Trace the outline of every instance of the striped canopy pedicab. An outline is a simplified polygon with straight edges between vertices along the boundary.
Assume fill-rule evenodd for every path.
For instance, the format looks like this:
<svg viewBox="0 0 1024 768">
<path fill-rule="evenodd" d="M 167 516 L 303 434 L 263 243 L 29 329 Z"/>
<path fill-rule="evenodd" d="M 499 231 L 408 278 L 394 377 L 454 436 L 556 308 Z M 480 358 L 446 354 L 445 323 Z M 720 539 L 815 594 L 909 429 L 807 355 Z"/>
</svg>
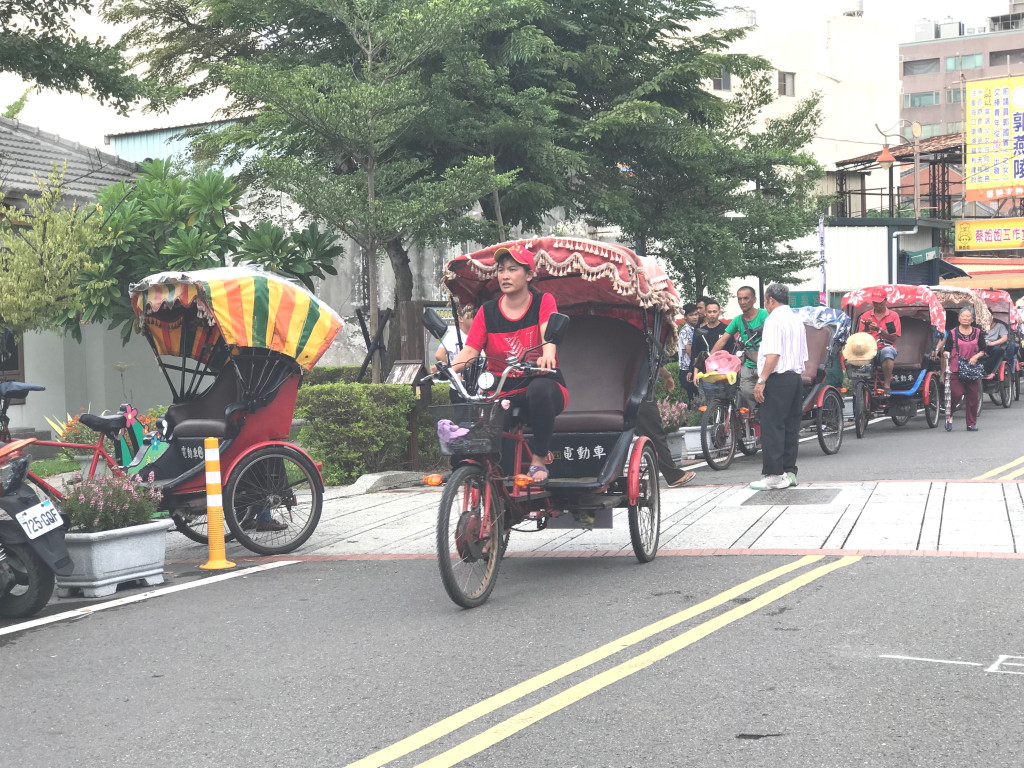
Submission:
<svg viewBox="0 0 1024 768">
<path fill-rule="evenodd" d="M 81 422 L 113 439 L 117 461 L 126 472 L 153 479 L 164 491 L 161 508 L 168 511 L 181 532 L 198 542 L 206 542 L 206 479 L 204 469 L 204 439 L 219 438 L 224 515 L 231 534 L 243 545 L 259 554 L 281 554 L 294 550 L 309 538 L 321 517 L 323 482 L 319 467 L 300 447 L 287 441 L 302 375 L 323 355 L 343 325 L 340 317 L 307 290 L 281 277 L 250 266 L 155 274 L 131 286 L 131 302 L 137 318 L 136 329 L 149 341 L 174 398 L 155 431 L 145 435 L 132 407 L 123 405 L 119 413 L 105 416 L 82 415 Z"/>
<path fill-rule="evenodd" d="M 999 289 L 972 289 L 982 299 L 990 312 L 994 321 L 998 321 L 1006 328 L 1008 337 L 1003 358 L 994 372 L 996 377 L 991 380 L 983 380 L 983 388 L 993 403 L 1007 408 L 1020 397 L 1018 370 L 1018 349 L 1017 340 L 1019 328 L 1019 319 L 1017 309 L 1009 293 Z"/>
<path fill-rule="evenodd" d="M 549 342 L 557 344 L 558 365 L 568 388 L 568 405 L 555 419 L 549 461 L 550 477 L 543 487 L 532 487 L 525 470 L 529 464 L 521 417 L 501 395 L 507 376 L 545 375 L 532 367 L 538 351 L 528 349 L 513 359 L 488 361 L 490 369 L 479 378 L 480 393 L 466 392 L 458 375 L 443 366 L 434 379 L 451 381 L 464 397 L 464 403 L 431 409 L 438 422 L 442 452 L 456 457 L 458 466 L 449 479 L 439 506 L 437 544 L 442 583 L 452 600 L 466 608 L 482 604 L 493 589 L 510 530 L 527 532 L 553 528 L 612 528 L 616 509 L 625 510 L 633 552 L 641 563 L 654 559 L 660 539 L 660 502 L 657 461 L 652 442 L 637 432 L 638 413 L 645 399 L 650 401 L 661 365 L 676 345 L 675 317 L 681 304 L 669 277 L 653 260 L 641 258 L 625 247 L 575 238 L 545 237 L 500 244 L 449 261 L 442 283 L 460 304 L 481 304 L 500 295 L 494 255 L 499 248 L 524 248 L 536 259 L 533 289 L 554 295 L 559 311 L 548 322 Z M 429 309 L 423 322 L 438 339 L 444 335 L 445 324 Z M 560 330 L 551 333 L 557 317 Z"/>
</svg>

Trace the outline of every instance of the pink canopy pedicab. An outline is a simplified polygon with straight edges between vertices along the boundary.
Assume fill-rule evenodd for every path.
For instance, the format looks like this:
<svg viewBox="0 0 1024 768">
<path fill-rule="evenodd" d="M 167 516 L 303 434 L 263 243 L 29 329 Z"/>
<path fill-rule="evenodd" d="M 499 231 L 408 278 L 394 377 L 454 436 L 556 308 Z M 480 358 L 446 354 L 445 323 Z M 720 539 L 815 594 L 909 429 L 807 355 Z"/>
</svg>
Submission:
<svg viewBox="0 0 1024 768">
<path fill-rule="evenodd" d="M 459 376 L 442 365 L 433 380 L 451 381 L 466 402 L 432 409 L 438 424 L 442 452 L 462 459 L 447 483 L 438 511 L 437 546 L 442 582 L 453 601 L 466 608 L 482 604 L 492 591 L 510 531 L 538 531 L 547 528 L 613 528 L 614 510 L 625 509 L 633 551 L 640 562 L 648 562 L 656 556 L 660 534 L 660 503 L 656 457 L 650 440 L 636 434 L 637 414 L 643 400 L 652 396 L 660 367 L 675 346 L 679 298 L 667 275 L 651 260 L 641 259 L 625 247 L 573 238 L 549 237 L 500 244 L 451 260 L 446 267 L 442 285 L 461 303 L 481 304 L 500 295 L 493 255 L 498 248 L 521 245 L 533 254 L 537 265 L 532 288 L 554 295 L 559 311 L 548 320 L 548 340 L 557 344 L 559 365 L 569 392 L 568 406 L 556 418 L 549 462 L 550 478 L 543 488 L 532 486 L 526 472 L 529 456 L 520 415 L 501 398 L 509 374 L 535 375 L 536 349 L 508 359 L 478 377 L 479 393 L 470 394 Z M 428 309 L 423 322 L 436 337 L 444 335 L 445 323 Z"/>
</svg>

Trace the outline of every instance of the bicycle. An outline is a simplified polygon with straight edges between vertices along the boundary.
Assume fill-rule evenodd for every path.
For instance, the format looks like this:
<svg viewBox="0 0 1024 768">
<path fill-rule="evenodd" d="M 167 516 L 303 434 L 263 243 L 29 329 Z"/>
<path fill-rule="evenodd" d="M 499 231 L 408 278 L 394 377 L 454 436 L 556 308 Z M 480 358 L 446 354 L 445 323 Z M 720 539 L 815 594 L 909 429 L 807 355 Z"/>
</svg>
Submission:
<svg viewBox="0 0 1024 768">
<path fill-rule="evenodd" d="M 724 470 L 731 464 L 737 448 L 747 456 L 756 454 L 760 446 L 760 426 L 756 407 L 752 410 L 740 404 L 739 372 L 723 373 L 698 373 L 697 376 L 705 393 L 708 404 L 702 407 L 703 411 L 701 422 L 701 441 L 704 457 L 710 467 L 717 470 Z"/>
</svg>

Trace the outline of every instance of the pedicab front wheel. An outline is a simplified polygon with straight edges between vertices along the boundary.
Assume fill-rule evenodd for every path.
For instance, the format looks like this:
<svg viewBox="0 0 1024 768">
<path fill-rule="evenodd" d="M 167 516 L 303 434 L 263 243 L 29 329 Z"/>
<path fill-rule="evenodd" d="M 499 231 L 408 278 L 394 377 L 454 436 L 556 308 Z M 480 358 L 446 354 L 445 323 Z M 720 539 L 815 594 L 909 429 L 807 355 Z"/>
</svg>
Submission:
<svg viewBox="0 0 1024 768">
<path fill-rule="evenodd" d="M 224 518 L 230 530 L 242 545 L 258 554 L 271 555 L 285 554 L 295 550 L 309 539 L 321 518 L 323 496 L 319 474 L 311 460 L 298 450 L 286 445 L 274 445 L 260 448 L 243 457 L 231 471 L 224 489 Z"/>
<path fill-rule="evenodd" d="M 657 473 L 658 469 L 656 454 L 652 445 L 648 441 L 643 447 L 637 467 L 637 479 L 638 495 L 635 503 L 628 507 L 628 518 L 631 543 L 635 555 L 641 563 L 647 563 L 654 559 L 658 549 L 660 534 L 660 492 Z"/>
<path fill-rule="evenodd" d="M 835 455 L 840 449 L 843 437 L 843 414 L 844 406 L 840 395 L 834 389 L 829 389 L 823 397 L 821 406 L 816 410 L 816 428 L 819 444 L 823 452 L 827 455 Z"/>
<path fill-rule="evenodd" d="M 505 523 L 501 505 L 489 485 L 484 469 L 476 465 L 464 465 L 454 472 L 446 484 L 439 507 L 436 540 L 439 569 L 443 586 L 453 602 L 464 608 L 477 607 L 485 602 L 494 588 L 507 539 L 504 534 Z"/>
<path fill-rule="evenodd" d="M 857 382 L 854 388 L 853 405 L 855 428 L 855 434 L 858 439 L 863 438 L 867 427 L 869 418 L 868 401 L 868 394 L 866 385 L 862 382 Z"/>
</svg>

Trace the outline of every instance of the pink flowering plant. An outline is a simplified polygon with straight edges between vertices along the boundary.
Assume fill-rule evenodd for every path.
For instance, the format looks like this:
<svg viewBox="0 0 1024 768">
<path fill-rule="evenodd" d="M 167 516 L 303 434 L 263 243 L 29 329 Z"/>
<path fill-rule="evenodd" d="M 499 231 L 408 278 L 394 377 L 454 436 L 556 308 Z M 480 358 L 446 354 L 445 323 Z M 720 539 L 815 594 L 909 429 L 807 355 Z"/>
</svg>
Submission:
<svg viewBox="0 0 1024 768">
<path fill-rule="evenodd" d="M 663 428 L 667 431 L 674 431 L 686 425 L 688 413 L 687 403 L 681 401 L 675 402 L 668 399 L 658 400 L 658 405 Z"/>
<path fill-rule="evenodd" d="M 84 479 L 77 473 L 64 489 L 65 498 L 59 505 L 62 512 L 70 518 L 70 529 L 74 532 L 89 533 L 112 530 L 151 522 L 158 509 L 162 496 L 161 491 L 152 485 L 153 476 L 151 472 L 148 483 L 141 478 L 118 474 Z"/>
</svg>

